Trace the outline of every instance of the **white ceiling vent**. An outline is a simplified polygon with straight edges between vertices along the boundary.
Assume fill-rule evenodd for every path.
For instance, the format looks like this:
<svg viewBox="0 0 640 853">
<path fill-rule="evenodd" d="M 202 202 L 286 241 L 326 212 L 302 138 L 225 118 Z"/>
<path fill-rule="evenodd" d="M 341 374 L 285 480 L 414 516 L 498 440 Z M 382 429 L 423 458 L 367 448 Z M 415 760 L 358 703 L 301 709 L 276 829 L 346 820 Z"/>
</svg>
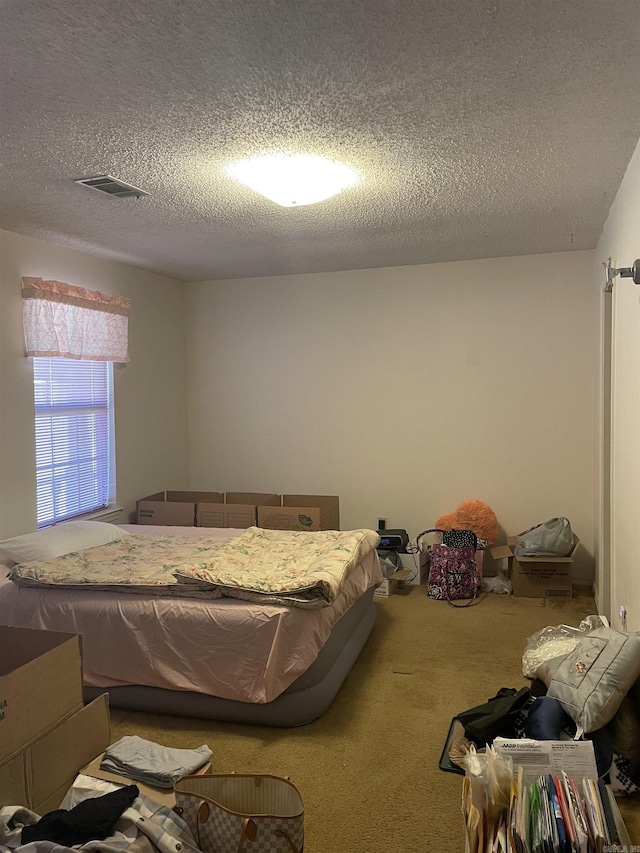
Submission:
<svg viewBox="0 0 640 853">
<path fill-rule="evenodd" d="M 150 194 L 134 186 L 108 175 L 102 175 L 79 179 L 75 179 L 76 183 L 98 190 L 112 196 L 120 198 L 125 198 L 134 197 L 139 198 Z"/>
</svg>

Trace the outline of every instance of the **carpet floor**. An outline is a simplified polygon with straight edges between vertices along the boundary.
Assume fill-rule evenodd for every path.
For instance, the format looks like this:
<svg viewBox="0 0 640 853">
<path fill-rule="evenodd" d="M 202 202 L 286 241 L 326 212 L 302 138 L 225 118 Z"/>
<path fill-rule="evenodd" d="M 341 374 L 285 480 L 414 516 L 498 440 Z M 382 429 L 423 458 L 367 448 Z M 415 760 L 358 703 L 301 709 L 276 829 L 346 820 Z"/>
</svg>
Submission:
<svg viewBox="0 0 640 853">
<path fill-rule="evenodd" d="M 185 748 L 208 744 L 213 752 L 213 772 L 266 773 L 290 777 L 300 791 L 305 805 L 305 853 L 394 853 L 431 851 L 459 853 L 465 849 L 461 808 L 461 776 L 439 770 L 438 761 L 453 715 L 490 699 L 502 687 L 521 687 L 529 684 L 522 674 L 522 655 L 528 636 L 547 625 L 578 625 L 582 618 L 597 611 L 589 590 L 576 589 L 570 600 L 527 599 L 486 593 L 477 605 L 461 610 L 427 598 L 425 588 L 411 586 L 387 599 L 376 599 L 377 623 L 364 649 L 325 717 L 309 725 L 289 730 L 229 724 L 112 709 L 112 740 L 134 734 L 164 745 Z M 633 843 L 640 843 L 640 804 L 636 798 L 625 798 L 620 804 Z"/>
</svg>

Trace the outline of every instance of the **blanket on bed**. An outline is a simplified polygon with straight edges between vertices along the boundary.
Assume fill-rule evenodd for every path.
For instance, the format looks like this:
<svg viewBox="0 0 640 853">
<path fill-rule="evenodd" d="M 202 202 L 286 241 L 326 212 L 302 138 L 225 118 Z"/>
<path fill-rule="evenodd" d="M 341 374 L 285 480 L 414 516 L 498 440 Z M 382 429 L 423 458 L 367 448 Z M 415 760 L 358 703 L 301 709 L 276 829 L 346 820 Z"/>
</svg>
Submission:
<svg viewBox="0 0 640 853">
<path fill-rule="evenodd" d="M 292 604 L 304 607 L 324 606 L 333 602 L 349 572 L 365 557 L 377 548 L 380 538 L 376 531 L 365 529 L 346 531 L 321 531 L 317 532 L 272 530 L 251 527 L 238 537 L 224 541 L 221 547 L 208 558 L 207 562 L 174 570 L 176 579 L 187 584 L 197 581 L 211 585 L 212 589 L 222 589 L 222 594 L 247 600 Z"/>
<path fill-rule="evenodd" d="M 258 528 L 250 528 L 237 537 L 231 539 L 197 539 L 175 536 L 152 539 L 148 537 L 132 535 L 108 544 L 67 554 L 50 561 L 33 561 L 15 566 L 8 572 L 11 581 L 25 586 L 108 590 L 121 592 L 193 597 L 210 599 L 224 596 L 304 607 L 316 607 L 332 604 L 350 571 L 379 544 L 379 535 L 372 530 L 306 532 L 265 530 Z"/>
<path fill-rule="evenodd" d="M 205 563 L 226 540 L 213 538 L 204 540 L 173 536 L 152 539 L 146 536 L 128 535 L 121 539 L 103 545 L 72 552 L 48 561 L 36 560 L 14 566 L 9 572 L 9 578 L 19 585 L 43 588 L 56 586 L 57 588 L 107 590 L 118 592 L 211 598 L 222 597 L 213 593 L 210 586 L 196 583 L 185 585 L 177 582 L 173 572 L 186 564 Z"/>
</svg>

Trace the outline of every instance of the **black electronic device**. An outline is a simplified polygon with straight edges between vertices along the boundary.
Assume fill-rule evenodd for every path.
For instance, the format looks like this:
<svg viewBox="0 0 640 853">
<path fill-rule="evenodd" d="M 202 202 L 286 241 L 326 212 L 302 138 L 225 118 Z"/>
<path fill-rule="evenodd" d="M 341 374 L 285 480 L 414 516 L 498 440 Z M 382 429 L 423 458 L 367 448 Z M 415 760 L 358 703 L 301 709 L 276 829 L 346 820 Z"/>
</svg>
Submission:
<svg viewBox="0 0 640 853">
<path fill-rule="evenodd" d="M 404 552 L 409 541 L 409 537 L 407 531 L 403 529 L 385 529 L 377 531 L 380 537 L 380 542 L 378 546 L 378 550 Z"/>
</svg>

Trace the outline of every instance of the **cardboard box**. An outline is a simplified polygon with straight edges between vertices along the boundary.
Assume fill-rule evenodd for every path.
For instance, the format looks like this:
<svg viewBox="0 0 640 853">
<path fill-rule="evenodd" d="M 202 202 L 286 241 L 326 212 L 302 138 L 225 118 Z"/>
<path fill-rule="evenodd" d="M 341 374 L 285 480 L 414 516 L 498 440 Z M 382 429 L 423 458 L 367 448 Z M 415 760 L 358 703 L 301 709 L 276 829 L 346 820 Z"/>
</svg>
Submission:
<svg viewBox="0 0 640 853">
<path fill-rule="evenodd" d="M 281 494 L 267 493 L 225 492 L 225 503 L 232 504 L 249 504 L 258 505 L 281 506 L 282 502 L 282 498 Z"/>
<path fill-rule="evenodd" d="M 316 507 L 291 507 L 257 506 L 257 526 L 265 529 L 286 530 L 320 531 L 320 510 Z"/>
<path fill-rule="evenodd" d="M 222 501 L 215 503 L 196 503 L 196 527 L 230 527 L 243 528 L 252 527 L 258 523 L 258 503 L 270 506 L 280 506 L 283 496 L 265 492 L 226 492 Z"/>
<path fill-rule="evenodd" d="M 570 598 L 572 594 L 572 571 L 573 555 L 580 539 L 574 533 L 574 545 L 570 555 L 563 557 L 551 556 L 547 557 L 539 556 L 532 557 L 520 556 L 516 557 L 513 551 L 517 536 L 508 537 L 507 544 L 491 548 L 491 555 L 496 559 L 507 559 L 514 596 L 520 597 L 549 598 Z"/>
<path fill-rule="evenodd" d="M 391 579 L 397 581 L 397 589 L 403 589 L 406 583 L 408 583 L 412 575 L 412 571 L 408 569 L 403 568 L 399 568 L 391 575 Z"/>
<path fill-rule="evenodd" d="M 137 501 L 137 524 L 186 526 L 246 528 L 255 525 L 269 529 L 296 530 L 340 530 L 339 498 L 335 496 L 309 495 L 282 495 L 273 493 L 225 492 L 167 491 L 150 495 Z"/>
<path fill-rule="evenodd" d="M 81 708 L 73 715 L 60 723 L 52 730 L 42 736 L 17 755 L 0 765 L 0 805 L 22 805 L 41 815 L 58 808 L 81 768 L 97 754 L 104 752 L 110 742 L 110 721 L 107 694 L 102 694 L 90 704 Z"/>
<path fill-rule="evenodd" d="M 340 530 L 339 496 L 315 495 L 299 495 L 283 494 L 282 499 L 282 506 L 292 509 L 298 508 L 299 509 L 317 508 L 319 511 L 319 530 Z"/>
<path fill-rule="evenodd" d="M 196 507 L 196 525 L 200 527 L 231 528 L 245 529 L 257 524 L 257 504 L 281 506 L 281 495 L 269 493 L 254 493 L 226 492 L 222 502 L 211 503 L 197 502 Z"/>
<path fill-rule="evenodd" d="M 80 638 L 76 635 L 32 629 L 0 626 L 0 765 L 4 763 L 42 735 L 79 710 L 83 706 Z"/>
<path fill-rule="evenodd" d="M 224 503 L 224 494 L 217 492 L 189 491 L 165 491 L 150 495 L 136 502 L 138 524 L 180 526 L 196 526 L 196 503 L 200 502 L 215 503 Z"/>
<path fill-rule="evenodd" d="M 412 574 L 411 570 L 402 568 L 397 570 L 387 578 L 384 578 L 380 585 L 374 591 L 374 597 L 388 598 L 395 592 L 403 588 L 408 581 Z"/>
<path fill-rule="evenodd" d="M 339 505 L 339 498 L 335 496 L 309 495 L 296 495 L 284 494 L 282 498 L 282 507 L 258 505 L 257 510 L 257 526 L 267 529 L 319 531 L 320 530 L 340 530 Z"/>
<path fill-rule="evenodd" d="M 233 528 L 244 529 L 256 525 L 257 519 L 257 509 L 256 505 L 216 503 L 196 503 L 196 526 L 214 528 Z"/>
<path fill-rule="evenodd" d="M 380 584 L 374 591 L 374 598 L 388 598 L 395 592 L 397 585 L 397 581 L 392 578 L 384 578 Z"/>
</svg>

